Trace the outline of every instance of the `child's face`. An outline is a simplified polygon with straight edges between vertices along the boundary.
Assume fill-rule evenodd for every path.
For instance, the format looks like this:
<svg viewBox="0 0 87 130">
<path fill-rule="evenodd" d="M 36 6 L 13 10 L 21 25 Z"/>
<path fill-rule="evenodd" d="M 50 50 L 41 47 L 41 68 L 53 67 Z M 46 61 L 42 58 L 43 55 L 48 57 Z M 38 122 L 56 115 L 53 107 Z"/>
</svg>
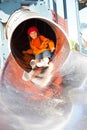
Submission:
<svg viewBox="0 0 87 130">
<path fill-rule="evenodd" d="M 30 33 L 30 37 L 33 39 L 37 38 L 37 33 L 38 32 L 34 31 Z"/>
</svg>

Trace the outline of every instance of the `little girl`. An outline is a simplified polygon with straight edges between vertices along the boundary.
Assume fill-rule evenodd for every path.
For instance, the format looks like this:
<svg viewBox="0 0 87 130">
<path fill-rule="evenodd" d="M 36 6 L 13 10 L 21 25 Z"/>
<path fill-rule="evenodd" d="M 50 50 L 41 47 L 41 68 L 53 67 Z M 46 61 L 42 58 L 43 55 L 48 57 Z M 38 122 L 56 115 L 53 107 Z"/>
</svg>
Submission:
<svg viewBox="0 0 87 130">
<path fill-rule="evenodd" d="M 33 26 L 31 27 L 29 27 L 27 31 L 28 36 L 29 40 L 30 48 L 32 48 L 22 52 L 25 53 L 29 53 L 29 54 L 31 53 L 35 55 L 35 60 L 31 60 L 30 64 L 32 67 L 33 69 L 35 66 L 40 67 L 47 67 L 49 66 L 49 62 L 52 55 L 52 53 L 55 49 L 54 42 L 51 40 L 47 38 L 42 35 L 40 35 L 37 27 Z"/>
</svg>

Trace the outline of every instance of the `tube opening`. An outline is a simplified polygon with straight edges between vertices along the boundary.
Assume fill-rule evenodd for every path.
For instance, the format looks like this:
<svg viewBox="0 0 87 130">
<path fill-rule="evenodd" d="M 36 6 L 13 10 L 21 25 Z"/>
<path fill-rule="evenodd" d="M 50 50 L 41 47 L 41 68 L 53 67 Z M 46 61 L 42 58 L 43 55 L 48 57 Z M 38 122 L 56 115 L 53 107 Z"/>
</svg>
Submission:
<svg viewBox="0 0 87 130">
<path fill-rule="evenodd" d="M 41 35 L 43 35 L 48 38 L 54 41 L 56 50 L 55 51 L 56 53 L 55 54 L 56 56 L 59 55 L 60 50 L 63 50 L 60 48 L 63 48 L 64 46 L 63 53 L 60 54 L 62 58 L 62 56 L 65 57 L 61 59 L 66 59 L 65 58 L 67 54 L 68 51 L 69 53 L 69 47 L 67 39 L 65 35 L 58 26 L 49 20 L 45 19 L 40 17 L 41 18 L 31 18 L 24 21 L 19 24 L 14 30 L 11 38 L 11 42 L 10 45 L 12 54 L 18 64 L 19 65 L 26 71 L 30 71 L 31 67 L 30 64 L 30 60 L 33 59 L 34 59 L 34 55 L 30 54 L 32 55 L 28 54 L 24 55 L 22 52 L 24 51 L 22 50 L 26 50 L 30 48 L 29 45 L 29 43 L 27 33 L 27 29 L 31 26 L 36 26 L 38 29 Z M 61 61 L 64 62 L 63 60 Z"/>
<path fill-rule="evenodd" d="M 44 36 L 49 38 L 54 41 L 56 47 L 56 37 L 55 33 L 51 27 L 52 26 L 48 25 L 49 24 L 39 19 L 33 19 L 35 18 L 31 19 L 30 19 L 23 22 L 14 30 L 11 40 L 11 50 L 12 54 L 19 65 L 25 70 L 29 70 L 31 68 L 29 64 L 30 60 L 35 57 L 31 54 L 32 55 L 27 54 L 29 55 L 23 55 L 22 51 L 25 50 L 29 49 L 30 48 L 29 45 L 27 33 L 27 29 L 31 26 L 36 26 L 38 29 L 41 35 L 45 35 Z"/>
</svg>

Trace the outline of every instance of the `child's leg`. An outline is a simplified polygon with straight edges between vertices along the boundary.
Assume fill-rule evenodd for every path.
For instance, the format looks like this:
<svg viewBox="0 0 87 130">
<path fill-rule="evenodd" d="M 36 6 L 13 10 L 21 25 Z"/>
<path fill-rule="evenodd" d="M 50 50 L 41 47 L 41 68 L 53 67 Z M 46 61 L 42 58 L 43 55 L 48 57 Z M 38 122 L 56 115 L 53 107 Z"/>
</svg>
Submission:
<svg viewBox="0 0 87 130">
<path fill-rule="evenodd" d="M 40 54 L 39 54 L 35 56 L 36 62 L 36 66 L 39 67 L 43 67 L 42 54 L 41 52 Z"/>
<path fill-rule="evenodd" d="M 30 66 L 33 68 L 31 69 L 35 69 L 37 65 L 40 61 L 41 55 L 39 54 L 40 55 L 35 55 L 35 59 L 32 59 L 30 62 Z"/>
<path fill-rule="evenodd" d="M 44 68 L 45 67 L 49 66 L 49 57 L 44 57 L 43 60 L 44 64 Z"/>
<path fill-rule="evenodd" d="M 51 52 L 48 50 L 47 50 L 43 52 L 43 57 L 44 67 L 45 67 L 49 66 L 49 62 L 51 57 Z"/>
<path fill-rule="evenodd" d="M 44 63 L 42 59 L 39 63 L 38 61 L 36 65 L 38 66 L 36 67 L 44 67 Z"/>
</svg>

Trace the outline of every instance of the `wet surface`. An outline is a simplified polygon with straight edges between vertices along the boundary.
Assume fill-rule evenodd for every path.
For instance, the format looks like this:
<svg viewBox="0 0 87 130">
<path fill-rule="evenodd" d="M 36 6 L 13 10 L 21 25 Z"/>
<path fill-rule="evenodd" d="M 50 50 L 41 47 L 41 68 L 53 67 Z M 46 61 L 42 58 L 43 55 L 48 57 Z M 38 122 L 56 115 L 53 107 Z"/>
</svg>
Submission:
<svg viewBox="0 0 87 130">
<path fill-rule="evenodd" d="M 63 89 L 61 96 L 48 97 L 46 100 L 36 100 L 30 99 L 30 97 L 29 93 L 25 93 L 7 84 L 6 86 L 6 80 L 4 76 L 3 80 L 4 84 L 1 86 L 0 91 L 0 130 L 49 130 L 87 130 L 87 81 L 87 57 L 86 57 L 82 55 L 77 52 L 70 52 L 70 54 L 64 64 L 59 71 L 62 75 L 63 81 L 62 85 Z M 6 71 L 6 67 L 5 70 L 3 71 Z M 15 81 L 15 76 L 14 79 Z"/>
</svg>

